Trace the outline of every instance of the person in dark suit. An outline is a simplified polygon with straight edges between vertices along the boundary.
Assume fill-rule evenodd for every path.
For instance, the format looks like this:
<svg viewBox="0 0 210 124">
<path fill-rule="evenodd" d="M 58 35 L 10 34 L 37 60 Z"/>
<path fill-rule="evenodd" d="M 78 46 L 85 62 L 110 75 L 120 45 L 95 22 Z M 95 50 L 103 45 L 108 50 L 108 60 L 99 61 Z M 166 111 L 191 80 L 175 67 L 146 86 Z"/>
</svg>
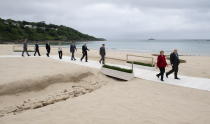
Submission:
<svg viewBox="0 0 210 124">
<path fill-rule="evenodd" d="M 23 44 L 23 48 L 22 55 L 24 58 L 24 53 L 25 51 L 27 55 L 30 56 L 27 49 L 28 49 L 27 39 L 26 38 Z"/>
<path fill-rule="evenodd" d="M 46 52 L 47 57 L 49 57 L 51 48 L 49 43 L 50 42 L 46 43 L 46 48 L 47 54 Z"/>
<path fill-rule="evenodd" d="M 174 78 L 178 80 L 181 79 L 177 77 L 178 72 L 179 68 L 178 67 L 180 63 L 179 56 L 177 51 L 176 48 L 173 52 L 173 53 L 170 54 L 170 62 L 172 66 L 172 70 L 170 70 L 170 71 L 166 73 L 166 75 L 167 79 L 169 75 L 174 72 Z"/>
<path fill-rule="evenodd" d="M 165 68 L 167 65 L 166 58 L 164 54 L 164 51 L 160 51 L 160 54 L 157 59 L 157 67 L 159 68 L 160 72 L 160 73 L 156 75 L 158 78 L 161 76 L 161 81 L 165 81 L 162 79 L 164 78 Z"/>
<path fill-rule="evenodd" d="M 87 51 L 89 51 L 89 50 L 86 45 L 85 43 L 82 47 L 82 53 L 83 55 L 80 60 L 82 61 L 85 56 L 85 61 L 88 62 L 88 56 Z"/>
<path fill-rule="evenodd" d="M 75 60 L 74 61 L 76 60 L 74 56 L 76 49 L 77 51 L 76 45 L 72 43 L 70 46 L 70 52 L 72 55 L 71 56 L 71 60 Z"/>
<path fill-rule="evenodd" d="M 34 55 L 35 57 L 37 52 L 39 56 L 41 56 L 39 50 L 39 44 L 37 42 L 35 45 L 35 51 Z"/>
<path fill-rule="evenodd" d="M 62 47 L 58 47 L 58 50 L 59 58 L 62 59 L 63 52 L 62 51 Z"/>
<path fill-rule="evenodd" d="M 101 48 L 100 46 L 100 51 L 99 51 L 101 58 L 99 61 L 100 65 L 101 63 L 104 64 L 105 64 L 105 54 L 106 56 L 105 44 L 102 44 Z"/>
</svg>

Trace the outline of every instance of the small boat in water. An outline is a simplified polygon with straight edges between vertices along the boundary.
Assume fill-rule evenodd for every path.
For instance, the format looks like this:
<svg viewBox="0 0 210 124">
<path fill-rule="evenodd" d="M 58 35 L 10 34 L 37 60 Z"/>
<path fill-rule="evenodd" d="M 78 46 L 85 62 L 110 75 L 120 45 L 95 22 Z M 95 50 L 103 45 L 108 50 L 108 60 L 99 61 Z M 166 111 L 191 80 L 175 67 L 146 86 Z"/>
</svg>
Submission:
<svg viewBox="0 0 210 124">
<path fill-rule="evenodd" d="M 150 40 L 156 40 L 153 38 L 149 38 L 151 39 L 147 39 Z"/>
</svg>

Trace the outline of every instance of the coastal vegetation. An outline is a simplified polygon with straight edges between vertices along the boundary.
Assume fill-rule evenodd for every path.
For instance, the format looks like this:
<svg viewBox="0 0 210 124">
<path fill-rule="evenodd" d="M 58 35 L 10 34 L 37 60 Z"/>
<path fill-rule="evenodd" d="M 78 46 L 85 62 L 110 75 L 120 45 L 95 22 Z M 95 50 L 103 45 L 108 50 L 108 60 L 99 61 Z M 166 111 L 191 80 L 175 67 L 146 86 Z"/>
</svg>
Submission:
<svg viewBox="0 0 210 124">
<path fill-rule="evenodd" d="M 105 68 L 106 68 L 119 71 L 129 73 L 133 73 L 133 70 L 132 69 L 128 69 L 115 66 L 107 65 L 106 64 L 102 66 Z"/>
<path fill-rule="evenodd" d="M 132 61 L 134 62 L 130 61 L 128 61 L 126 62 L 132 64 L 133 62 L 133 64 L 145 66 L 150 67 L 154 67 L 154 65 L 152 64 L 142 62 Z"/>
<path fill-rule="evenodd" d="M 84 34 L 72 28 L 66 26 L 60 25 L 50 24 L 46 24 L 44 21 L 40 22 L 33 22 L 21 21 L 17 21 L 10 19 L 5 20 L 0 18 L 0 43 L 7 42 L 16 42 L 21 41 L 26 38 L 30 41 L 102 41 L 106 39 L 100 38 L 96 38 L 87 34 Z"/>
<path fill-rule="evenodd" d="M 186 60 L 180 59 L 179 58 L 181 64 L 182 63 L 186 63 Z M 167 57 L 167 60 L 170 60 L 170 57 Z"/>
</svg>

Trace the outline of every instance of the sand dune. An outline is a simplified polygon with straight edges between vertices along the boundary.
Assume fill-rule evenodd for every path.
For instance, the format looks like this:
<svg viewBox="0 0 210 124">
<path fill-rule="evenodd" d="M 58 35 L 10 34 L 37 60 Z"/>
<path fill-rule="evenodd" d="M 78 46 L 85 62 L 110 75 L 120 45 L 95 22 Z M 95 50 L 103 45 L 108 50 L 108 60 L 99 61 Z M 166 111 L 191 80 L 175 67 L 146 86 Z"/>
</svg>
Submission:
<svg viewBox="0 0 210 124">
<path fill-rule="evenodd" d="M 35 79 L 29 79 L 20 81 L 16 81 L 1 85 L 0 86 L 0 96 L 3 95 L 10 95 L 23 92 L 36 91 L 41 90 L 45 88 L 50 85 L 52 85 L 56 83 L 75 82 L 75 83 L 80 81 L 85 78 L 89 76 L 94 75 L 94 74 L 90 72 L 85 72 L 87 73 L 82 73 L 78 75 L 74 76 L 71 74 L 61 74 L 50 76 L 46 76 L 41 78 Z"/>
<path fill-rule="evenodd" d="M 1 72 L 0 78 L 3 80 L 0 84 L 0 116 L 4 116 L 8 114 L 15 113 L 15 114 L 29 109 L 34 109 L 46 106 L 61 101 L 71 98 L 79 96 L 93 91 L 99 88 L 103 85 L 107 83 L 112 79 L 108 78 L 100 73 L 99 74 L 99 70 L 95 70 L 90 68 L 82 67 L 73 64 L 67 63 L 58 62 L 51 59 L 41 58 L 0 58 L 1 68 Z"/>
</svg>

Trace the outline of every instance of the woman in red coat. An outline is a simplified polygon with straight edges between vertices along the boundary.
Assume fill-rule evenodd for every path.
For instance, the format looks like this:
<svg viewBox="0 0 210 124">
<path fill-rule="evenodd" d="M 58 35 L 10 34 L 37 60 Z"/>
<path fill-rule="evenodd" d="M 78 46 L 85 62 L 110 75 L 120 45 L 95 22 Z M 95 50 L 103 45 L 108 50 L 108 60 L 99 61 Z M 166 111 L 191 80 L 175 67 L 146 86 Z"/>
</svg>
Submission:
<svg viewBox="0 0 210 124">
<path fill-rule="evenodd" d="M 159 68 L 160 72 L 160 73 L 156 75 L 159 79 L 159 76 L 161 76 L 161 81 L 165 81 L 163 79 L 165 71 L 165 67 L 167 66 L 166 58 L 164 54 L 164 51 L 160 51 L 160 54 L 157 59 L 157 67 Z"/>
</svg>

